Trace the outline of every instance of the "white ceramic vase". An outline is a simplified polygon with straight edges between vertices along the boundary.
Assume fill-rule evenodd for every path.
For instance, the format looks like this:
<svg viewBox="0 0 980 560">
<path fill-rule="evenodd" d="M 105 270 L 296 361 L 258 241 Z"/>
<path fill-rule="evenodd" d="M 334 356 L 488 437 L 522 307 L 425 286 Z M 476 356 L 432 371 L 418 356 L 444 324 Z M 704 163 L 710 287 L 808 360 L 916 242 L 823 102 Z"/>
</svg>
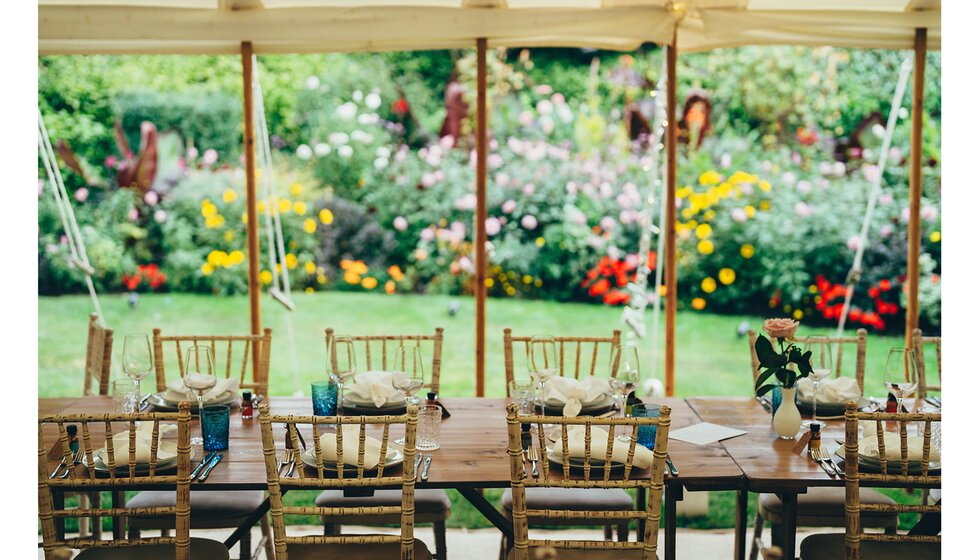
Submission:
<svg viewBox="0 0 980 560">
<path fill-rule="evenodd" d="M 795 387 L 791 388 L 781 387 L 782 401 L 773 418 L 773 426 L 780 438 L 785 439 L 794 439 L 800 429 L 802 417 L 795 403 Z"/>
</svg>

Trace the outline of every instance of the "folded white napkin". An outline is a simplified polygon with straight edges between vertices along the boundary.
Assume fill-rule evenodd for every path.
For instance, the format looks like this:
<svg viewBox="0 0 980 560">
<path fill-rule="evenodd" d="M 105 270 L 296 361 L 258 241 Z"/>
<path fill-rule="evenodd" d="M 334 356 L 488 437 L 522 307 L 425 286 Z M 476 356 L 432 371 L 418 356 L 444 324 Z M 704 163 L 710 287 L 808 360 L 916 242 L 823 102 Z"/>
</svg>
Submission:
<svg viewBox="0 0 980 560">
<path fill-rule="evenodd" d="M 901 439 L 899 434 L 892 432 L 885 432 L 884 437 L 886 461 L 901 461 Z M 871 433 L 859 441 L 859 455 L 874 461 L 879 460 L 877 434 L 872 429 Z M 922 437 L 914 436 L 907 436 L 907 449 L 909 461 L 921 462 L 924 441 Z M 931 443 L 929 461 L 937 463 L 941 461 L 941 453 L 935 444 L 935 439 Z"/>
<path fill-rule="evenodd" d="M 387 371 L 366 371 L 357 374 L 345 387 L 345 398 L 351 398 L 351 401 L 358 403 L 372 403 L 379 408 L 388 403 L 396 403 L 404 400 L 404 396 L 392 386 L 392 373 Z"/>
<path fill-rule="evenodd" d="M 843 404 L 850 400 L 857 400 L 861 398 L 861 391 L 856 379 L 848 377 L 827 378 L 821 382 L 817 391 L 817 403 L 822 404 Z M 800 402 L 813 402 L 813 385 L 808 380 L 804 380 L 797 385 Z"/>
<path fill-rule="evenodd" d="M 136 429 L 136 451 L 135 456 L 137 464 L 148 464 L 150 460 L 152 440 L 153 422 L 141 422 Z M 160 424 L 160 437 L 158 441 L 157 464 L 173 460 L 176 456 L 176 443 L 172 441 L 163 441 L 162 436 L 177 429 L 176 424 Z M 128 464 L 129 458 L 129 430 L 127 429 L 112 436 L 114 458 L 116 465 Z M 108 449 L 102 448 L 98 454 L 103 463 L 108 464 Z"/>
<path fill-rule="evenodd" d="M 197 399 L 197 393 L 184 385 L 182 378 L 178 378 L 167 382 L 164 399 L 169 402 L 187 401 L 193 403 L 196 407 Z M 204 402 L 206 405 L 226 396 L 227 391 L 237 395 L 240 387 L 239 379 L 230 377 L 228 378 L 218 378 L 215 387 L 204 394 Z"/>
<path fill-rule="evenodd" d="M 568 427 L 568 449 L 570 457 L 585 459 L 585 427 L 576 425 Z M 608 432 L 596 426 L 591 427 L 591 459 L 603 461 L 605 457 L 608 444 Z M 634 454 L 633 463 L 634 467 L 644 469 L 653 466 L 654 453 L 640 444 L 636 444 Z M 629 443 L 615 439 L 613 446 L 612 460 L 621 463 L 626 463 L 629 450 Z M 560 434 L 553 450 L 555 457 L 561 457 L 563 446 Z"/>
<path fill-rule="evenodd" d="M 344 464 L 357 466 L 358 454 L 360 425 L 344 425 L 343 430 L 343 455 L 342 460 Z M 380 461 L 381 441 L 375 438 L 366 435 L 364 449 L 364 469 L 375 469 Z M 321 453 L 325 461 L 334 463 L 337 459 L 337 450 L 336 435 L 333 431 L 320 436 Z M 391 457 L 393 451 L 390 447 L 386 457 Z"/>
<path fill-rule="evenodd" d="M 544 383 L 544 401 L 553 400 L 564 402 L 563 415 L 573 417 L 578 415 L 581 411 L 583 403 L 591 403 L 610 390 L 607 380 L 589 376 L 578 380 L 570 378 L 555 376 Z"/>
</svg>

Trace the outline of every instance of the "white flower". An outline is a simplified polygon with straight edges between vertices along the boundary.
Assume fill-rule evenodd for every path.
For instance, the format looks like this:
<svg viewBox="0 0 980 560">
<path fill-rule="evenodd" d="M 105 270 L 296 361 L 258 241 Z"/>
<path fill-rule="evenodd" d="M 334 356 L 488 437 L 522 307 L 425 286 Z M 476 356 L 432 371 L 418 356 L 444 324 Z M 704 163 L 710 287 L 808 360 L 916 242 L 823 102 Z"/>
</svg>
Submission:
<svg viewBox="0 0 980 560">
<path fill-rule="evenodd" d="M 862 168 L 862 172 L 865 178 L 869 182 L 875 182 L 879 175 L 879 170 L 877 165 L 867 165 Z"/>
<path fill-rule="evenodd" d="M 359 103 L 363 100 L 364 96 L 363 92 L 359 90 L 355 90 L 352 94 L 352 98 L 355 102 Z"/>
<path fill-rule="evenodd" d="M 546 134 L 550 134 L 553 132 L 555 125 L 554 119 L 549 116 L 542 116 L 540 120 L 540 124 L 543 132 Z"/>
<path fill-rule="evenodd" d="M 551 115 L 554 111 L 554 106 L 551 101 L 545 99 L 541 99 L 536 105 L 536 109 L 539 114 L 544 115 Z"/>
<path fill-rule="evenodd" d="M 379 157 L 374 160 L 373 164 L 375 169 L 381 170 L 388 166 L 389 162 L 388 158 L 383 158 Z"/>
<path fill-rule="evenodd" d="M 538 95 L 548 95 L 552 93 L 554 89 L 550 85 L 546 84 L 542 84 L 534 87 L 534 93 Z"/>
<path fill-rule="evenodd" d="M 600 221 L 600 226 L 603 230 L 608 231 L 612 231 L 616 226 L 616 221 L 613 217 L 605 216 Z"/>
<path fill-rule="evenodd" d="M 391 150 L 385 146 L 379 146 L 375 152 L 376 156 L 380 158 L 389 158 L 391 154 Z"/>
<path fill-rule="evenodd" d="M 89 195 L 89 190 L 85 187 L 81 187 L 75 191 L 75 199 L 80 202 L 85 202 Z"/>
<path fill-rule="evenodd" d="M 573 207 L 569 211 L 570 219 L 574 224 L 578 225 L 583 226 L 587 224 L 587 217 L 584 212 L 577 208 Z"/>
<path fill-rule="evenodd" d="M 849 237 L 846 244 L 849 250 L 856 251 L 861 247 L 861 239 L 859 235 L 854 235 Z"/>
<path fill-rule="evenodd" d="M 306 144 L 302 144 L 297 147 L 296 152 L 297 157 L 303 160 L 309 160 L 313 155 L 313 150 Z"/>
<path fill-rule="evenodd" d="M 207 166 L 212 165 L 217 162 L 218 154 L 216 150 L 210 148 L 204 151 L 202 158 L 202 163 Z"/>
<path fill-rule="evenodd" d="M 743 208 L 736 208 L 731 211 L 731 218 L 735 221 L 741 223 L 747 221 L 747 214 Z"/>
<path fill-rule="evenodd" d="M 431 227 L 423 229 L 420 233 L 420 238 L 424 241 L 432 241 L 435 237 L 435 233 Z"/>
<path fill-rule="evenodd" d="M 402 216 L 398 216 L 394 219 L 393 224 L 394 228 L 399 231 L 404 231 L 407 229 L 408 225 L 407 219 Z"/>
<path fill-rule="evenodd" d="M 720 159 L 720 166 L 723 168 L 729 168 L 732 163 L 732 157 L 729 153 L 724 153 Z"/>
<path fill-rule="evenodd" d="M 886 238 L 890 236 L 893 232 L 893 227 L 889 224 L 884 224 L 880 229 L 879 234 L 882 238 Z"/>
<path fill-rule="evenodd" d="M 346 133 L 340 132 L 335 132 L 328 135 L 328 140 L 331 144 L 336 145 L 346 145 L 349 141 L 349 137 Z"/>
<path fill-rule="evenodd" d="M 348 145 L 344 145 L 337 148 L 337 154 L 344 158 L 350 158 L 353 154 L 353 148 Z"/>
<path fill-rule="evenodd" d="M 530 196 L 534 194 L 535 192 L 535 185 L 531 183 L 526 183 L 523 188 L 522 191 L 525 196 Z"/>
<path fill-rule="evenodd" d="M 566 100 L 563 94 L 559 93 L 555 93 L 551 95 L 551 101 L 555 106 L 559 106 L 565 104 Z"/>
<path fill-rule="evenodd" d="M 487 163 L 490 169 L 495 169 L 501 167 L 505 163 L 501 155 L 496 153 L 488 154 Z"/>
<path fill-rule="evenodd" d="M 805 202 L 799 200 L 794 207 L 794 210 L 797 215 L 801 217 L 807 217 L 811 215 L 813 211 L 811 206 Z"/>
<path fill-rule="evenodd" d="M 331 148 L 329 144 L 323 143 L 316 143 L 314 147 L 314 152 L 317 156 L 322 157 L 327 155 L 331 152 Z"/>
<path fill-rule="evenodd" d="M 812 184 L 808 181 L 802 180 L 797 184 L 797 188 L 799 192 L 805 194 L 809 193 L 812 189 Z"/>
<path fill-rule="evenodd" d="M 533 123 L 534 119 L 534 115 L 529 111 L 522 111 L 519 116 L 519 122 L 524 126 L 529 126 Z"/>
<path fill-rule="evenodd" d="M 485 227 L 486 231 L 489 236 L 497 235 L 500 231 L 501 227 L 500 221 L 495 217 L 488 217 L 485 222 Z"/>
<path fill-rule="evenodd" d="M 504 213 L 509 214 L 515 211 L 517 206 L 516 201 L 512 199 L 508 199 L 502 204 L 501 209 Z"/>
<path fill-rule="evenodd" d="M 155 206 L 159 201 L 159 195 L 154 191 L 148 191 L 144 196 L 144 201 L 150 206 Z"/>
<path fill-rule="evenodd" d="M 366 144 L 371 143 L 374 139 L 372 135 L 364 131 L 358 129 L 351 132 L 351 139 L 358 142 Z"/>
<path fill-rule="evenodd" d="M 422 174 L 420 181 L 423 186 L 427 188 L 432 186 L 438 181 L 435 174 L 431 172 L 426 172 Z"/>
<path fill-rule="evenodd" d="M 374 92 L 370 92 L 365 98 L 365 104 L 369 109 L 374 110 L 378 109 L 381 105 L 382 101 L 380 95 Z"/>
<path fill-rule="evenodd" d="M 566 104 L 557 105 L 556 114 L 563 123 L 570 123 L 574 119 L 574 115 L 570 107 Z"/>
<path fill-rule="evenodd" d="M 520 222 L 522 227 L 528 230 L 532 230 L 536 228 L 538 224 L 537 219 L 533 215 L 527 214 L 522 217 Z"/>
<path fill-rule="evenodd" d="M 313 90 L 317 89 L 320 85 L 320 79 L 316 76 L 309 76 L 306 80 L 305 84 L 308 89 Z"/>
<path fill-rule="evenodd" d="M 154 220 L 159 223 L 164 223 L 167 218 L 167 213 L 161 209 L 157 209 L 154 214 Z"/>
<path fill-rule="evenodd" d="M 439 145 L 443 150 L 447 151 L 452 149 L 455 144 L 455 139 L 450 135 L 444 135 L 439 140 Z"/>
<path fill-rule="evenodd" d="M 939 212 L 936 207 L 931 205 L 927 205 L 922 208 L 921 214 L 923 219 L 930 222 L 934 221 L 938 218 Z"/>
<path fill-rule="evenodd" d="M 842 162 L 834 162 L 833 167 L 833 172 L 835 176 L 842 177 L 846 174 L 846 165 Z"/>
<path fill-rule="evenodd" d="M 454 203 L 454 207 L 459 210 L 471 210 L 475 208 L 477 200 L 476 195 L 472 193 L 469 193 L 457 199 Z"/>
<path fill-rule="evenodd" d="M 343 120 L 352 120 L 356 117 L 357 113 L 357 105 L 352 102 L 347 102 L 336 108 L 336 114 Z"/>
<path fill-rule="evenodd" d="M 796 180 L 796 175 L 791 172 L 786 172 L 782 175 L 782 179 L 784 183 L 791 186 L 795 184 Z"/>
<path fill-rule="evenodd" d="M 568 195 L 573 196 L 577 194 L 578 189 L 576 183 L 572 181 L 567 181 L 565 187 Z"/>
<path fill-rule="evenodd" d="M 878 138 L 882 138 L 885 132 L 885 128 L 880 123 L 876 123 L 876 124 L 872 126 L 872 133 Z"/>
</svg>

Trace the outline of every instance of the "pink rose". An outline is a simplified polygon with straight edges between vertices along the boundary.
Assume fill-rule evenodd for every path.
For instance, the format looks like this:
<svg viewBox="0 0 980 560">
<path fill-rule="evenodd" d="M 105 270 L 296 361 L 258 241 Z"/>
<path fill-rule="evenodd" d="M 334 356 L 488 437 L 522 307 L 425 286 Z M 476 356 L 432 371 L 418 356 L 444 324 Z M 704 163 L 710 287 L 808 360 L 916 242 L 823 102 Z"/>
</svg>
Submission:
<svg viewBox="0 0 980 560">
<path fill-rule="evenodd" d="M 407 229 L 408 225 L 407 219 L 402 216 L 398 216 L 394 219 L 393 224 L 394 228 L 399 231 L 404 231 Z"/>
<path fill-rule="evenodd" d="M 516 201 L 512 199 L 509 199 L 502 204 L 501 208 L 503 212 L 509 214 L 515 211 L 517 206 Z"/>
<path fill-rule="evenodd" d="M 524 215 L 520 222 L 523 227 L 528 230 L 532 230 L 536 228 L 538 224 L 537 219 L 532 215 Z"/>
<path fill-rule="evenodd" d="M 762 328 L 771 338 L 782 339 L 789 339 L 793 337 L 799 325 L 798 321 L 788 318 L 774 318 L 765 320 Z"/>
<path fill-rule="evenodd" d="M 486 218 L 485 227 L 488 236 L 492 236 L 496 235 L 500 232 L 501 226 L 500 222 L 497 218 L 493 217 Z"/>
</svg>

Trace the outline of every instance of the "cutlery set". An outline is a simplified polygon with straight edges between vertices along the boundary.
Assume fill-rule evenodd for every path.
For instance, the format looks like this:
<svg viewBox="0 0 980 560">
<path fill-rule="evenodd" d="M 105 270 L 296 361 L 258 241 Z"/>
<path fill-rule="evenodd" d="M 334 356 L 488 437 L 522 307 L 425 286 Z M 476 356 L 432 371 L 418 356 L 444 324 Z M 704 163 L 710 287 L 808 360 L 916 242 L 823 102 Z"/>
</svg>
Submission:
<svg viewBox="0 0 980 560">
<path fill-rule="evenodd" d="M 418 474 L 418 466 L 421 462 L 422 467 L 420 480 L 424 482 L 428 480 L 429 470 L 433 458 L 431 453 L 425 454 L 417 453 L 415 462 L 417 476 Z"/>
<path fill-rule="evenodd" d="M 71 464 L 63 457 L 60 464 L 49 474 L 48 479 L 58 478 L 63 479 L 67 478 L 75 465 L 80 464 L 82 455 L 81 450 L 72 451 Z M 64 472 L 59 475 L 59 472 L 64 468 Z"/>
<path fill-rule="evenodd" d="M 277 474 L 285 468 L 286 469 L 282 476 L 288 477 L 292 476 L 296 466 L 296 460 L 299 454 L 298 450 L 292 449 L 285 449 L 282 458 L 278 463 L 277 470 Z"/>
<path fill-rule="evenodd" d="M 223 454 L 211 451 L 192 472 L 190 476 L 190 481 L 204 482 L 214 468 L 223 458 Z"/>
<path fill-rule="evenodd" d="M 844 470 L 830 457 L 830 453 L 824 448 L 810 450 L 811 460 L 819 464 L 819 465 L 832 479 L 838 476 L 842 478 L 844 477 Z"/>
</svg>

